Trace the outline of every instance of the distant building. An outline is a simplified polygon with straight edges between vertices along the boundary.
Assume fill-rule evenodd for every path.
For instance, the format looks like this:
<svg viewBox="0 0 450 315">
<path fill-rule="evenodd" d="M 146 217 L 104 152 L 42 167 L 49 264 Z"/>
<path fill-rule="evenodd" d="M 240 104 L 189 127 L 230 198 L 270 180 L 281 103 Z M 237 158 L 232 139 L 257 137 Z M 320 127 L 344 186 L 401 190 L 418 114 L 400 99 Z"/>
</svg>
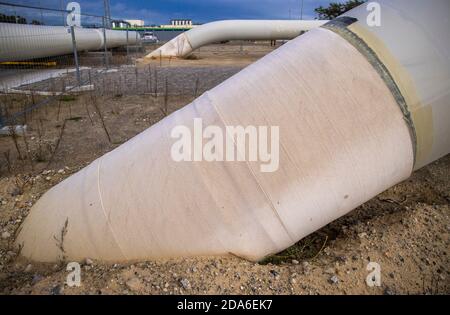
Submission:
<svg viewBox="0 0 450 315">
<path fill-rule="evenodd" d="M 160 25 L 160 28 L 165 29 L 178 29 L 182 30 L 189 29 L 195 27 L 195 26 L 192 21 L 193 20 L 187 19 L 174 19 L 172 20 L 171 20 L 170 24 L 162 25 Z"/>
<path fill-rule="evenodd" d="M 174 19 L 172 20 L 171 21 L 171 25 L 174 26 L 192 26 L 192 20 L 188 19 Z"/>
<path fill-rule="evenodd" d="M 121 20 L 114 20 L 110 23 L 112 24 L 112 28 L 124 28 L 131 27 L 131 24 L 129 22 Z"/>
<path fill-rule="evenodd" d="M 143 20 L 125 20 L 125 22 L 127 22 L 133 27 L 144 27 L 145 23 Z"/>
</svg>

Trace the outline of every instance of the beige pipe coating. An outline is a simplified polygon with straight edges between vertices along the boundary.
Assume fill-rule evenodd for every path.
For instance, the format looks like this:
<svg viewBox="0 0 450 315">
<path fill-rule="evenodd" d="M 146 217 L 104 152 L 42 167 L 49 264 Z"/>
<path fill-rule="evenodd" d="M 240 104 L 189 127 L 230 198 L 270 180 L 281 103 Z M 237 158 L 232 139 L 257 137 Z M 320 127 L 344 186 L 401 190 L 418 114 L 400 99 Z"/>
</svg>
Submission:
<svg viewBox="0 0 450 315">
<path fill-rule="evenodd" d="M 384 82 L 366 59 L 351 45 L 337 34 L 325 29 L 316 29 L 283 46 L 200 97 L 191 104 L 176 112 L 51 189 L 36 203 L 26 220 L 16 242 L 23 246 L 21 254 L 33 260 L 48 262 L 61 259 L 80 260 L 87 257 L 104 261 L 117 261 L 155 259 L 184 256 L 217 255 L 233 254 L 255 261 L 282 250 L 367 201 L 391 186 L 409 177 L 413 168 L 413 148 L 408 126 L 398 105 Z M 262 173 L 257 162 L 174 162 L 169 154 L 174 140 L 169 137 L 174 126 L 185 125 L 191 128 L 195 117 L 202 117 L 204 125 L 231 126 L 280 126 L 280 160 L 278 172 Z M 63 241 L 63 252 L 58 241 L 67 220 L 68 224 Z"/>
</svg>

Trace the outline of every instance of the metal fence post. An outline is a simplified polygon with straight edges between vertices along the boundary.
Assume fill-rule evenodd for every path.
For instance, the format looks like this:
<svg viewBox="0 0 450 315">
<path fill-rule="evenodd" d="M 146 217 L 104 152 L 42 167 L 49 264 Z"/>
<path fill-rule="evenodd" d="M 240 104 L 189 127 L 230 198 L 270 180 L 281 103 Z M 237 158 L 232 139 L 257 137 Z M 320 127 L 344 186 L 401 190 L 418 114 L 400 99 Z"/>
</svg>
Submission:
<svg viewBox="0 0 450 315">
<path fill-rule="evenodd" d="M 143 47 L 143 45 L 142 41 L 139 40 L 140 35 L 138 31 L 136 29 L 135 33 L 136 37 L 135 39 L 137 40 L 135 41 L 137 46 L 139 47 L 139 51 L 141 51 Z"/>
<path fill-rule="evenodd" d="M 77 78 L 78 86 L 81 86 L 81 77 L 78 59 L 78 56 L 76 43 L 75 30 L 74 26 L 71 26 L 70 29 L 72 41 L 73 50 L 74 58 L 76 69 L 76 74 Z"/>
<path fill-rule="evenodd" d="M 126 30 L 126 48 L 127 64 L 128 64 L 130 59 L 129 58 L 129 30 L 128 25 L 127 23 Z"/>
<path fill-rule="evenodd" d="M 1 129 L 4 125 L 3 111 L 3 107 L 0 107 L 0 127 Z"/>
<path fill-rule="evenodd" d="M 106 28 L 106 17 L 103 17 L 103 29 L 104 47 L 104 56 L 105 68 L 108 69 L 109 67 L 109 62 L 107 46 Z"/>
<path fill-rule="evenodd" d="M 89 68 L 88 73 L 89 84 L 92 85 L 92 82 L 91 69 L 90 70 Z"/>
</svg>

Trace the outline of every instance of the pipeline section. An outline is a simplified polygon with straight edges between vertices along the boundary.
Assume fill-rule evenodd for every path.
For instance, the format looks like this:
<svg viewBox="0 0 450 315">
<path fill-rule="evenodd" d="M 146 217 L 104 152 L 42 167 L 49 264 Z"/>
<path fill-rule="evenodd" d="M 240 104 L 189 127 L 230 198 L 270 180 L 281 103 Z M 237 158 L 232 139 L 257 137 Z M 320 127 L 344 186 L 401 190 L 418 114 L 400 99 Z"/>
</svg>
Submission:
<svg viewBox="0 0 450 315">
<path fill-rule="evenodd" d="M 374 28 L 367 25 L 366 3 L 336 20 L 292 40 L 130 140 L 49 190 L 33 207 L 21 227 L 16 243 L 25 257 L 37 261 L 50 262 L 63 259 L 74 261 L 89 258 L 104 261 L 125 261 L 197 256 L 233 255 L 256 261 L 281 251 L 410 176 L 412 172 L 450 153 L 450 46 L 449 29 L 450 1 L 434 0 L 432 6 L 421 0 L 381 0 L 382 24 Z M 219 134 L 229 134 L 227 126 L 279 128 L 279 133 L 259 134 L 259 146 L 270 145 L 270 155 L 257 159 L 223 159 Z M 232 134 L 230 145 L 234 156 L 246 157 L 253 147 L 248 141 L 243 148 Z M 192 150 L 181 150 L 175 144 L 183 138 L 180 129 L 194 137 Z M 216 158 L 207 160 L 195 148 L 201 144 L 203 154 L 209 150 Z M 179 161 L 173 154 L 189 156 L 192 161 Z M 262 171 L 268 162 L 276 167 L 270 171 Z M 205 132 L 198 138 L 198 127 Z"/>
<path fill-rule="evenodd" d="M 70 31 L 70 27 L 56 26 L 46 26 L 4 23 L 0 23 L 0 62 L 19 61 L 63 55 L 73 53 L 73 48 L 72 39 Z M 103 29 L 94 29 L 75 27 L 75 34 L 77 51 L 91 51 L 104 49 L 104 38 Z M 127 32 L 123 31 L 117 31 L 106 29 L 106 40 L 108 49 L 127 45 Z M 131 31 L 128 34 L 128 45 L 137 45 L 140 41 L 140 36 L 137 32 Z"/>
<path fill-rule="evenodd" d="M 301 20 L 226 20 L 213 22 L 201 25 L 181 34 L 145 57 L 147 58 L 170 57 L 185 57 L 197 49 L 209 44 L 233 40 L 290 40 L 298 36 L 303 32 L 305 32 L 325 24 L 328 21 L 313 20 L 307 21 Z"/>
</svg>

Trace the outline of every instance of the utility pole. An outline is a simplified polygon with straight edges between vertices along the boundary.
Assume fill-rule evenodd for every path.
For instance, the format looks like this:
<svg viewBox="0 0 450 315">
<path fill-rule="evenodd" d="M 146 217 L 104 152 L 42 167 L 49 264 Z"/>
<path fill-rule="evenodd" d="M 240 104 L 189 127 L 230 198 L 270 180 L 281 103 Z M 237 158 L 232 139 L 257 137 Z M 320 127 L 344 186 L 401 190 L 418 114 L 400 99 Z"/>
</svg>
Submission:
<svg viewBox="0 0 450 315">
<path fill-rule="evenodd" d="M 41 25 L 44 25 L 44 21 L 42 8 L 40 11 L 41 15 Z M 39 6 L 42 7 L 41 2 L 40 0 L 39 2 Z"/>
<path fill-rule="evenodd" d="M 106 20 L 105 27 L 107 27 L 109 30 L 111 27 L 111 17 L 110 4 L 109 0 L 104 0 L 104 15 Z"/>
<path fill-rule="evenodd" d="M 301 6 L 300 19 L 303 20 L 303 14 L 304 0 L 301 0 Z"/>
<path fill-rule="evenodd" d="M 60 0 L 60 7 L 62 15 L 63 25 L 64 26 L 66 26 L 66 22 L 65 13 L 62 11 L 65 10 L 63 3 L 63 0 Z"/>
</svg>

